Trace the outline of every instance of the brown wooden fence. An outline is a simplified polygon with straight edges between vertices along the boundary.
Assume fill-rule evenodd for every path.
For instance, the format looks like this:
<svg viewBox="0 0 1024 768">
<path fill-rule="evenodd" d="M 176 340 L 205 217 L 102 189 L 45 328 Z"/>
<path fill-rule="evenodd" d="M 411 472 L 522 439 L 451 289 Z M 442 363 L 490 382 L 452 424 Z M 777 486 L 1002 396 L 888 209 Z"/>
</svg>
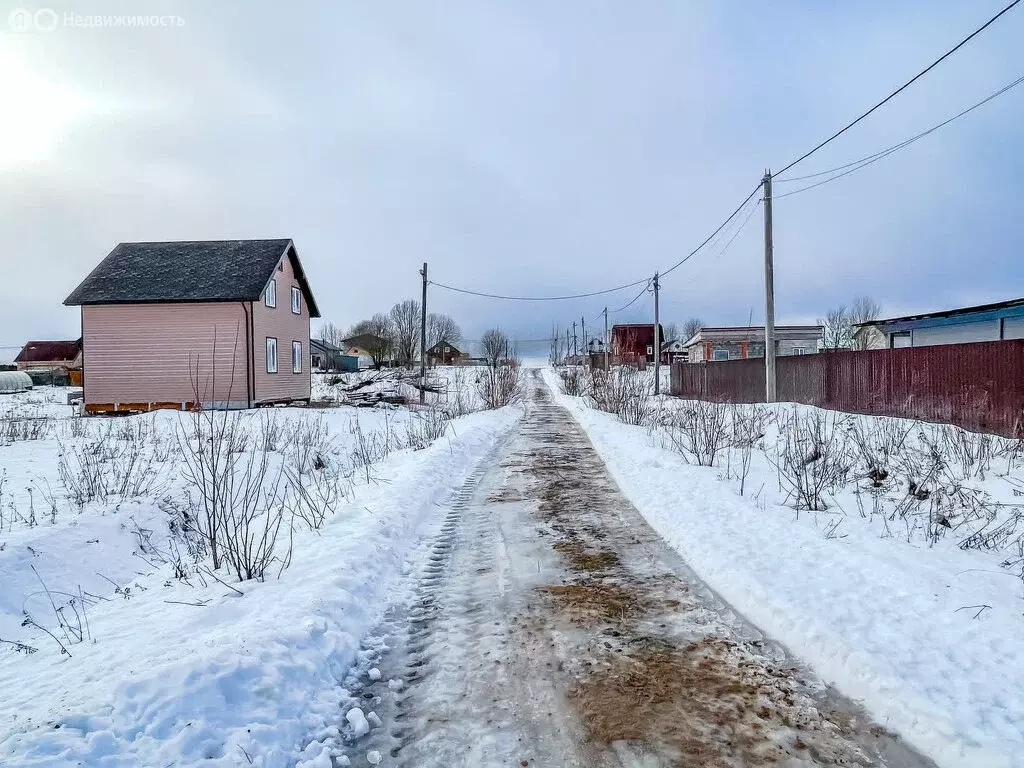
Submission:
<svg viewBox="0 0 1024 768">
<path fill-rule="evenodd" d="M 892 416 L 955 424 L 968 429 L 1024 438 L 1024 340 L 1005 341 L 863 351 L 840 351 L 777 358 L 777 391 L 779 401 L 800 403 L 849 412 Z M 765 402 L 765 378 L 763 358 L 738 361 L 672 364 L 671 394 L 683 397 L 747 403 Z"/>
</svg>

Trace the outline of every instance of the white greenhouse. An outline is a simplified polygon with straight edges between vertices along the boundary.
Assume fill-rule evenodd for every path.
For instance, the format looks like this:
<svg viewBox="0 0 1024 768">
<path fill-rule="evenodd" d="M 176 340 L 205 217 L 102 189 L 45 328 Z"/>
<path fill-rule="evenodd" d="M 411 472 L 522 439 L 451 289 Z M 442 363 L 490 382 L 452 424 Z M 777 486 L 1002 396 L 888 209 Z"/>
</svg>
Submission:
<svg viewBox="0 0 1024 768">
<path fill-rule="evenodd" d="M 8 394 L 27 391 L 33 388 L 33 382 L 30 376 L 26 373 L 22 371 L 0 371 L 0 394 Z"/>
</svg>

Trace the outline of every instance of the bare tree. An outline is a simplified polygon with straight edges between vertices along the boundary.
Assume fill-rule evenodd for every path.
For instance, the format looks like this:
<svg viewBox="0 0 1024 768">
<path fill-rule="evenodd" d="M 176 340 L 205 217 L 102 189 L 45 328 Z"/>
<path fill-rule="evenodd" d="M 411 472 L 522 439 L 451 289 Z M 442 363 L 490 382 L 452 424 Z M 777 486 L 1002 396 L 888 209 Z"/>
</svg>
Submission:
<svg viewBox="0 0 1024 768">
<path fill-rule="evenodd" d="M 682 340 L 687 340 L 691 338 L 704 327 L 704 321 L 701 319 L 696 317 L 692 317 L 685 322 L 682 327 Z"/>
<path fill-rule="evenodd" d="M 408 367 L 413 363 L 419 348 L 420 326 L 420 304 L 418 300 L 408 299 L 394 305 L 390 312 L 390 317 L 393 335 L 393 351 L 398 364 Z"/>
<path fill-rule="evenodd" d="M 375 367 L 379 368 L 388 358 L 393 349 L 394 341 L 393 325 L 389 316 L 382 313 L 376 313 L 369 319 L 355 323 L 349 332 L 349 337 L 364 335 L 371 337 L 370 343 L 364 345 L 372 360 Z"/>
<path fill-rule="evenodd" d="M 675 323 L 669 323 L 664 326 L 664 337 L 661 342 L 675 341 L 679 339 L 679 335 L 680 331 L 679 326 Z"/>
<path fill-rule="evenodd" d="M 823 326 L 824 331 L 823 340 L 823 348 L 828 349 L 845 349 L 851 346 L 851 327 L 850 314 L 845 305 L 840 305 L 828 311 L 823 319 L 819 319 L 819 324 Z"/>
<path fill-rule="evenodd" d="M 879 318 L 881 311 L 880 305 L 872 298 L 865 296 L 859 296 L 854 299 L 849 310 L 850 325 L 854 325 L 873 322 Z M 867 335 L 855 336 L 856 329 L 854 327 L 851 331 L 851 347 L 860 350 L 867 349 L 870 341 Z"/>
<path fill-rule="evenodd" d="M 498 367 L 502 360 L 507 359 L 509 348 L 509 340 L 506 334 L 498 329 L 492 329 L 485 332 L 481 340 L 481 344 L 483 348 L 483 355 L 489 366 L 493 368 Z"/>
<path fill-rule="evenodd" d="M 332 322 L 325 322 L 320 326 L 318 334 L 320 340 L 335 347 L 339 347 L 342 341 L 345 337 L 341 328 Z"/>
<path fill-rule="evenodd" d="M 450 315 L 439 313 L 430 313 L 427 317 L 427 345 L 428 349 L 442 342 L 452 345 L 457 344 L 462 338 L 462 332 L 458 325 Z"/>
</svg>

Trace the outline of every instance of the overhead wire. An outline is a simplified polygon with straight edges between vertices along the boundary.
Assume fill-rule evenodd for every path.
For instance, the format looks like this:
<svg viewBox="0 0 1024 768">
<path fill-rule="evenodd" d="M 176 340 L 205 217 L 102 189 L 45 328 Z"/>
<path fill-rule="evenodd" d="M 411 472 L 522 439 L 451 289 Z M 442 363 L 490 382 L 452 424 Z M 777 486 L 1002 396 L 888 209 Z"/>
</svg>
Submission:
<svg viewBox="0 0 1024 768">
<path fill-rule="evenodd" d="M 667 269 L 659 273 L 659 277 L 663 277 L 669 274 L 680 266 L 685 263 L 700 251 L 720 232 L 724 229 L 729 222 L 740 212 L 749 201 L 761 188 L 761 183 L 758 183 L 742 202 L 702 243 L 673 265 Z"/>
<path fill-rule="evenodd" d="M 807 152 L 800 156 L 778 171 L 778 175 L 782 175 L 791 168 L 809 157 L 827 145 L 863 120 L 905 90 L 911 85 L 952 55 L 978 35 L 1019 4 L 1022 0 L 1014 0 L 1006 6 L 986 22 L 971 33 L 906 82 L 883 99 L 839 130 Z"/>
<path fill-rule="evenodd" d="M 518 301 L 556 301 L 585 298 L 614 293 L 649 281 L 645 278 L 613 288 L 592 292 L 558 296 L 539 297 L 523 296 L 513 296 L 493 294 L 455 287 L 434 281 L 428 281 L 429 284 L 448 290 L 460 293 L 487 298 Z"/>
<path fill-rule="evenodd" d="M 1023 75 L 978 102 L 928 129 L 898 143 L 860 159 L 829 170 L 803 176 L 777 180 L 783 182 L 806 180 L 834 173 L 835 175 L 798 189 L 774 196 L 775 200 L 806 191 L 843 177 L 870 165 L 908 146 L 940 129 L 1009 91 L 1024 82 Z"/>
<path fill-rule="evenodd" d="M 894 91 L 823 141 L 785 166 L 775 176 L 780 176 L 833 141 L 890 101 L 957 51 L 1019 4 L 1022 0 L 1014 0 Z M 843 172 L 802 188 L 774 196 L 778 199 L 803 192 L 861 169 L 924 137 L 1011 89 L 1024 80 L 1021 78 L 964 111 L 918 135 L 861 159 L 829 170 L 805 176 L 778 180 L 782 182 L 813 178 L 839 171 Z M 502 300 L 536 302 L 581 299 L 611 294 L 644 284 L 644 288 L 628 303 L 614 312 L 620 312 L 632 305 L 648 290 L 652 280 L 645 278 L 608 289 L 555 296 L 513 296 L 485 292 L 453 286 L 431 280 L 428 284 L 462 294 Z M 759 182 L 730 215 L 706 238 L 695 248 L 669 267 L 659 273 L 659 278 L 668 275 L 690 260 L 720 234 L 737 216 L 762 187 Z M 757 207 L 756 203 L 738 228 L 732 235 L 721 252 L 725 252 L 743 229 Z"/>
<path fill-rule="evenodd" d="M 652 281 L 648 278 L 647 284 L 630 302 L 619 308 L 610 312 L 609 314 L 616 314 L 623 311 L 629 307 L 642 297 L 644 294 L 648 292 Z"/>
</svg>

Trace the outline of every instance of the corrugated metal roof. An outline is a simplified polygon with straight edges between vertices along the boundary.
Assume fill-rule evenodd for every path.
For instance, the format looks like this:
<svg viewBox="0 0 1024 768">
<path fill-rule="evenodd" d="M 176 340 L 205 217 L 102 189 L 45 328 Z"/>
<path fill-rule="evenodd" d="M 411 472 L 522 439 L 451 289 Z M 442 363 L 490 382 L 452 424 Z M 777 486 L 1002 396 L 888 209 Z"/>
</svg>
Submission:
<svg viewBox="0 0 1024 768">
<path fill-rule="evenodd" d="M 74 341 L 30 341 L 24 346 L 15 359 L 15 363 L 45 362 L 73 360 L 78 354 L 81 348 L 81 339 Z"/>
<path fill-rule="evenodd" d="M 861 327 L 919 320 L 923 319 L 953 317 L 959 315 L 977 313 L 1024 306 L 1024 298 L 1017 298 L 993 303 L 933 312 L 876 320 L 855 324 L 855 327 Z"/>
</svg>

